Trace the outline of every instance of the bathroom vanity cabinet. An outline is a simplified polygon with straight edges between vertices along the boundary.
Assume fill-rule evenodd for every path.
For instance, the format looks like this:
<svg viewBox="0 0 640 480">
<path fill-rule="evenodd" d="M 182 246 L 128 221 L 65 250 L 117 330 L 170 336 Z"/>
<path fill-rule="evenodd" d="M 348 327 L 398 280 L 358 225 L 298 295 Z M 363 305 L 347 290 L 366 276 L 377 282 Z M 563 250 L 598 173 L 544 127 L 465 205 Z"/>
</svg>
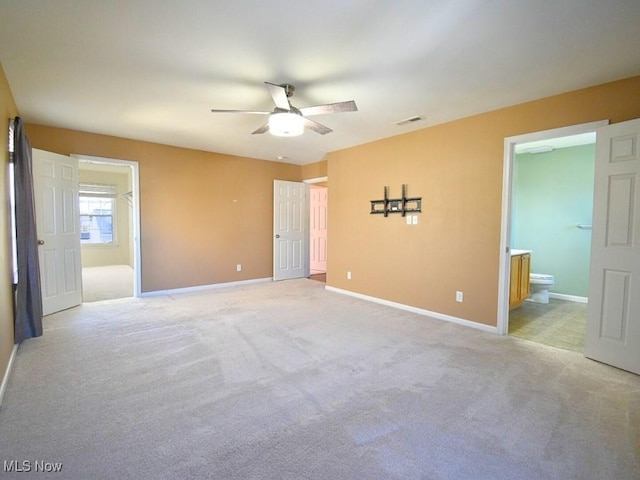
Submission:
<svg viewBox="0 0 640 480">
<path fill-rule="evenodd" d="M 522 304 L 530 295 L 530 258 L 531 254 L 529 251 L 511 250 L 511 257 L 510 281 L 509 308 L 511 309 L 516 308 Z"/>
</svg>

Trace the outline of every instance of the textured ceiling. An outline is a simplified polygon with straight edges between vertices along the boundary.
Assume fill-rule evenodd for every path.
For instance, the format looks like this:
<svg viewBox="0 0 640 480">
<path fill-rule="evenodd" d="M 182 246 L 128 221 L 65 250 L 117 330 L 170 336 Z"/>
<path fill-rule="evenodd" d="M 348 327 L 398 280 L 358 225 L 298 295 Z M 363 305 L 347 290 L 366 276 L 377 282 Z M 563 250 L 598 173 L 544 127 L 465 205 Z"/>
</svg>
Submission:
<svg viewBox="0 0 640 480">
<path fill-rule="evenodd" d="M 320 160 L 329 152 L 486 111 L 563 92 L 640 74 L 640 0 L 457 0 L 373 1 L 369 0 L 281 1 L 236 0 L 232 2 L 213 2 L 209 0 L 64 0 L 48 1 L 0 0 L 0 59 L 22 118 L 29 122 L 236 155 L 302 164 Z M 256 115 L 211 114 L 211 108 L 226 109 L 273 110 L 273 103 L 263 82 L 293 83 L 297 88 L 291 102 L 298 107 L 355 99 L 360 111 L 312 117 L 335 131 L 324 136 L 308 131 L 294 139 L 250 134 L 267 119 Z M 425 120 L 398 127 L 394 122 L 419 114 Z"/>
</svg>

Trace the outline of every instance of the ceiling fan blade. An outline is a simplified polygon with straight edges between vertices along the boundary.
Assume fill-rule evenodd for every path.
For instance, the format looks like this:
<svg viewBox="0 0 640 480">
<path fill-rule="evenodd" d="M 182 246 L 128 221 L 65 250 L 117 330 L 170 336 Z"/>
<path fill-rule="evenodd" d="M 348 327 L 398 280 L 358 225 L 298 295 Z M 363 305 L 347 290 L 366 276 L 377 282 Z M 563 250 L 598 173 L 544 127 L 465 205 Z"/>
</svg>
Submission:
<svg viewBox="0 0 640 480">
<path fill-rule="evenodd" d="M 351 100 L 351 101 L 340 102 L 329 104 L 320 105 L 301 108 L 299 110 L 304 116 L 308 116 L 326 114 L 336 113 L 358 111 L 355 101 Z"/>
<path fill-rule="evenodd" d="M 332 132 L 333 130 L 328 127 L 325 126 L 312 120 L 303 117 L 305 127 L 310 129 L 322 135 L 324 135 Z"/>
<path fill-rule="evenodd" d="M 234 113 L 255 114 L 269 114 L 273 112 L 258 111 L 244 110 L 234 110 L 216 109 L 212 109 L 211 112 L 214 113 Z"/>
<path fill-rule="evenodd" d="M 253 132 L 251 133 L 254 134 L 262 134 L 268 131 L 269 129 L 269 124 L 268 122 L 266 123 Z"/>
<path fill-rule="evenodd" d="M 285 87 L 268 82 L 264 82 L 267 86 L 275 104 L 277 108 L 284 110 L 290 110 L 291 108 L 287 95 Z"/>
</svg>

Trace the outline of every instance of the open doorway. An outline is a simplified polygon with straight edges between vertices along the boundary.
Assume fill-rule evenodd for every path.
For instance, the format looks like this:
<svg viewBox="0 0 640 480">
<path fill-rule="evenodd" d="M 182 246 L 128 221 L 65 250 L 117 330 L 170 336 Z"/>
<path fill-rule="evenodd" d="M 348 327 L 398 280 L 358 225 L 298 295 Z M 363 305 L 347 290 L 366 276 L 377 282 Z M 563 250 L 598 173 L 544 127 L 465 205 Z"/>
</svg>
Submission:
<svg viewBox="0 0 640 480">
<path fill-rule="evenodd" d="M 524 293 L 527 298 L 517 298 L 517 290 L 510 288 L 510 297 L 509 334 L 531 341 L 582 353 L 584 349 L 586 328 L 593 207 L 593 195 L 595 160 L 595 132 L 580 134 L 516 145 L 513 168 L 511 230 L 511 246 L 512 271 L 519 267 L 518 263 L 526 254 L 529 267 L 529 286 Z"/>
<path fill-rule="evenodd" d="M 87 303 L 136 296 L 140 293 L 137 232 L 139 227 L 137 180 L 137 163 L 90 157 L 78 157 L 79 202 L 83 303 Z"/>
<path fill-rule="evenodd" d="M 595 160 L 595 130 L 608 123 L 604 121 L 524 135 L 505 139 L 500 285 L 499 296 L 498 331 L 559 348 L 583 352 L 585 336 L 593 198 L 593 167 Z M 526 282 L 522 282 L 524 276 L 528 277 Z"/>
</svg>

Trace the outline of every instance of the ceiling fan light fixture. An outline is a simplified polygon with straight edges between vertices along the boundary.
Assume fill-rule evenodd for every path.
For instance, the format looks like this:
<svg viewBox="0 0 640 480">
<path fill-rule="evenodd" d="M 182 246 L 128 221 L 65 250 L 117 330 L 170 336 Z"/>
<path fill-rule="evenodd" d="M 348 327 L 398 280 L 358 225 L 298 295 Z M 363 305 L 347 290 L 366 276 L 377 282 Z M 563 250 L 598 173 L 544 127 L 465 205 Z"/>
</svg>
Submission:
<svg viewBox="0 0 640 480">
<path fill-rule="evenodd" d="M 298 114 L 289 112 L 272 113 L 269 118 L 269 131 L 272 135 L 286 137 L 297 136 L 303 134 L 304 130 L 304 121 L 302 116 Z"/>
</svg>

